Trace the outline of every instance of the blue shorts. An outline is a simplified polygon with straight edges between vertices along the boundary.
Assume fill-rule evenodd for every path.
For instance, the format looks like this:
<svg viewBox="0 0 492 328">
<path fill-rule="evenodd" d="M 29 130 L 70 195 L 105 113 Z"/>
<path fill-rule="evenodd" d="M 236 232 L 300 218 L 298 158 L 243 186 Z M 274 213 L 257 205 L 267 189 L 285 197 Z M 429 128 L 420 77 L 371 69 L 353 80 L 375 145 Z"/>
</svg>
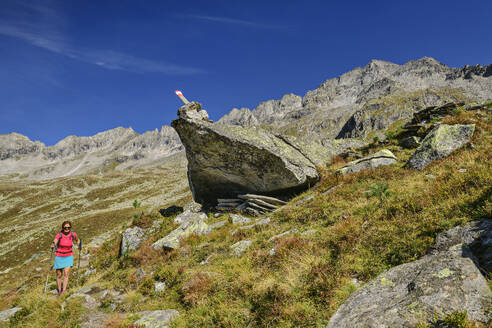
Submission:
<svg viewBox="0 0 492 328">
<path fill-rule="evenodd" d="M 66 267 L 72 267 L 73 265 L 73 255 L 71 256 L 61 257 L 55 256 L 54 264 L 53 265 L 53 269 L 62 269 Z"/>
</svg>

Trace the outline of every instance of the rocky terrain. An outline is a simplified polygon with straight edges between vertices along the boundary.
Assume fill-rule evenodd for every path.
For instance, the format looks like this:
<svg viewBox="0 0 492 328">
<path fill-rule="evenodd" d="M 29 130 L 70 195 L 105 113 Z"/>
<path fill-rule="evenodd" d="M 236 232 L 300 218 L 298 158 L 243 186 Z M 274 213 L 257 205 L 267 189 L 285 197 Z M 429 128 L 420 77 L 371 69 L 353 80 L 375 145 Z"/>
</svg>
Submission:
<svg viewBox="0 0 492 328">
<path fill-rule="evenodd" d="M 166 158 L 183 150 L 179 137 L 171 127 L 163 126 L 161 130 L 149 131 L 140 135 L 131 128 L 117 128 L 99 133 L 91 137 L 82 137 L 70 136 L 62 140 L 53 146 L 46 146 L 38 141 L 31 141 L 27 137 L 17 133 L 12 133 L 8 135 L 0 135 L 0 175 L 11 175 L 11 178 L 35 180 L 41 180 L 92 173 L 102 173 L 116 169 L 121 171 L 130 168 L 143 168 L 161 165 Z"/>
<path fill-rule="evenodd" d="M 308 92 L 302 97 L 292 94 L 285 95 L 279 100 L 271 100 L 261 103 L 253 111 L 247 108 L 235 109 L 220 119 L 220 123 L 245 126 L 256 125 L 268 125 L 280 132 L 293 135 L 324 140 L 327 147 L 332 144 L 327 140 L 346 138 L 367 137 L 373 131 L 385 130 L 393 123 L 401 119 L 409 119 L 413 113 L 426 107 L 464 99 L 487 100 L 492 92 L 492 65 L 484 66 L 466 66 L 462 68 L 454 68 L 448 67 L 432 58 L 426 57 L 400 65 L 375 59 L 363 68 L 358 67 L 336 78 L 327 80 L 316 89 Z"/>
<path fill-rule="evenodd" d="M 89 137 L 69 137 L 50 148 L 17 134 L 0 137 L 1 163 L 7 164 L 6 175 L 0 176 L 0 298 L 0 326 L 54 327 L 420 327 L 489 327 L 492 322 L 491 264 L 492 172 L 490 161 L 492 150 L 492 100 L 491 65 L 451 69 L 428 57 L 401 66 L 378 60 L 326 82 L 303 98 L 293 95 L 261 104 L 254 110 L 234 110 L 216 123 L 209 121 L 207 112 L 196 101 L 181 107 L 172 126 L 138 136 L 133 130 L 120 128 Z M 47 294 L 43 290 L 50 259 L 48 245 L 62 220 L 69 218 L 86 245 L 81 253 L 81 267 L 71 279 L 67 295 L 56 297 L 54 274 L 48 275 Z"/>
</svg>

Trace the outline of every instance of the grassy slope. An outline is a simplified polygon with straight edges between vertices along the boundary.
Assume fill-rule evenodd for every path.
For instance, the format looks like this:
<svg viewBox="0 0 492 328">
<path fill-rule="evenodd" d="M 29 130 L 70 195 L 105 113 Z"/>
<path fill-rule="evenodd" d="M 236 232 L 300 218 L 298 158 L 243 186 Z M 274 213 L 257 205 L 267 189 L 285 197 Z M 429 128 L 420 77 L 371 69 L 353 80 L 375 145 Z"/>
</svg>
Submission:
<svg viewBox="0 0 492 328">
<path fill-rule="evenodd" d="M 50 242 L 58 231 L 63 220 L 72 220 L 75 230 L 87 245 L 92 238 L 108 232 L 120 231 L 122 223 L 128 222 L 135 212 L 132 203 L 135 198 L 142 203 L 142 210 L 189 201 L 191 197 L 186 181 L 186 169 L 183 165 L 183 159 L 173 158 L 159 168 L 132 170 L 120 172 L 116 171 L 103 175 L 85 175 L 48 180 L 39 182 L 0 180 L 0 271 L 4 271 L 8 268 L 16 268 L 6 273 L 0 275 L 0 289 L 17 286 L 25 279 L 40 272 L 35 271 L 36 267 L 46 268 Z M 39 257 L 26 263 L 36 253 Z"/>
<path fill-rule="evenodd" d="M 116 309 L 119 313 L 172 308 L 179 310 L 181 314 L 172 327 L 317 327 L 325 325 L 336 310 L 355 289 L 354 278 L 364 284 L 386 269 L 422 257 L 433 243 L 437 233 L 473 219 L 492 217 L 491 154 L 492 115 L 487 115 L 486 119 L 474 112 L 460 112 L 442 120 L 447 123 L 476 123 L 477 127 L 472 142 L 473 148 L 467 147 L 454 152 L 451 156 L 431 164 L 421 171 L 405 169 L 402 165 L 412 152 L 400 148 L 394 143 L 371 146 L 361 151 L 371 153 L 383 147 L 391 149 L 401 161 L 395 165 L 341 177 L 333 172 L 344 163 L 339 159 L 331 167 L 323 168 L 323 179 L 315 188 L 300 195 L 276 213 L 271 215 L 272 224 L 230 235 L 237 227 L 228 224 L 223 228 L 207 236 L 187 238 L 182 249 L 167 253 L 152 250 L 149 246 L 151 242 L 163 236 L 176 227 L 170 219 L 165 221 L 160 231 L 129 257 L 117 259 L 119 239 L 109 241 L 101 248 L 92 264 L 98 268 L 98 274 L 90 282 L 96 281 L 104 287 L 116 287 L 127 291 L 128 295 L 123 304 Z M 41 295 L 42 282 L 39 278 L 27 285 L 35 287 L 27 293 L 4 295 L 3 303 L 7 306 L 18 305 L 26 309 L 17 323 L 22 326 L 36 327 L 51 326 L 77 326 L 83 311 L 76 302 L 69 302 L 64 311 L 60 310 L 61 299 Z M 253 240 L 253 246 L 240 258 L 231 256 L 229 246 L 242 239 Z M 136 315 L 124 317 L 114 312 L 106 324 L 112 327 L 124 327 L 137 319 Z M 304 231 L 314 229 L 316 233 L 310 235 L 290 234 L 271 242 L 267 240 L 272 236 L 294 228 Z M 157 296 L 153 291 L 153 280 L 165 280 L 168 288 Z M 138 267 L 153 273 L 138 284 L 134 274 Z M 310 194 L 315 197 L 299 206 L 295 204 Z M 343 182 L 341 186 L 325 196 L 323 192 Z M 199 265 L 209 254 L 213 256 L 207 265 Z M 268 255 L 273 246 L 277 250 L 274 256 Z M 459 172 L 464 167 L 467 172 Z"/>
</svg>

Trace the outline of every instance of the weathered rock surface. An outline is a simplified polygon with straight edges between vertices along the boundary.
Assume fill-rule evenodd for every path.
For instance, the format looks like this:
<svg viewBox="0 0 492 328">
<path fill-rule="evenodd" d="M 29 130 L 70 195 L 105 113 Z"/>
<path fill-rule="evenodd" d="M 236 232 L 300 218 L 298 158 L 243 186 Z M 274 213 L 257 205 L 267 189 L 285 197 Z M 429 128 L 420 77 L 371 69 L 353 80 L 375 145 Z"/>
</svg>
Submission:
<svg viewBox="0 0 492 328">
<path fill-rule="evenodd" d="M 143 326 L 147 328 L 167 328 L 170 323 L 174 319 L 179 316 L 179 311 L 172 309 L 167 310 L 147 311 L 138 312 L 138 314 L 143 317 L 134 323 L 138 326 Z"/>
<path fill-rule="evenodd" d="M 252 245 L 252 241 L 250 240 L 242 240 L 244 241 L 240 241 L 230 246 L 231 250 L 234 255 L 239 257 L 240 256 Z"/>
<path fill-rule="evenodd" d="M 205 213 L 201 212 L 194 212 L 190 210 L 187 210 L 177 216 L 174 220 L 175 223 L 180 223 L 178 224 L 184 223 L 190 221 L 197 221 L 202 220 L 202 221 L 207 219 L 207 215 Z"/>
<path fill-rule="evenodd" d="M 180 239 L 185 238 L 193 234 L 201 235 L 205 235 L 211 232 L 212 230 L 199 216 L 194 220 L 189 220 L 184 222 L 176 229 L 166 236 L 158 240 L 151 245 L 155 249 L 162 249 L 166 250 L 179 248 L 181 245 Z"/>
<path fill-rule="evenodd" d="M 353 293 L 330 320 L 328 328 L 387 327 L 414 327 L 420 322 L 426 322 L 433 319 L 435 314 L 441 317 L 454 311 L 466 312 L 469 320 L 485 323 L 490 323 L 492 319 L 489 312 L 492 294 L 483 275 L 477 265 L 484 270 L 489 270 L 492 257 L 491 247 L 492 233 L 492 220 L 485 219 L 472 222 L 463 227 L 457 227 L 439 235 L 434 248 L 429 254 L 416 261 L 400 265 L 386 271 L 370 282 Z"/>
<path fill-rule="evenodd" d="M 120 256 L 130 251 L 132 251 L 136 250 L 143 240 L 143 238 L 147 229 L 143 229 L 139 227 L 135 227 L 126 229 L 123 233 L 122 236 L 121 244 L 120 249 Z"/>
<path fill-rule="evenodd" d="M 286 141 L 258 127 L 245 127 L 211 123 L 207 120 L 191 119 L 192 115 L 182 113 L 202 111 L 199 103 L 190 103 L 180 108 L 179 112 L 181 116 L 172 122 L 172 126 L 176 129 L 186 149 L 189 182 L 195 201 L 204 204 L 215 205 L 218 198 L 232 198 L 241 193 L 280 194 L 306 188 L 319 180 L 319 175 L 316 169 L 319 154 L 313 155 L 314 160 L 308 155 L 309 149 L 304 149 L 300 152 L 298 146 L 292 146 L 293 140 Z"/>
<path fill-rule="evenodd" d="M 371 155 L 358 160 L 353 161 L 347 164 L 337 171 L 343 174 L 346 174 L 358 172 L 364 169 L 370 169 L 375 168 L 379 166 L 385 165 L 389 165 L 394 163 L 398 160 L 389 150 L 383 149 Z"/>
<path fill-rule="evenodd" d="M 475 124 L 465 125 L 450 125 L 443 124 L 435 126 L 427 135 L 418 149 L 414 153 L 407 164 L 410 168 L 421 169 L 430 162 L 443 158 L 451 154 L 451 152 L 463 146 L 468 143 L 473 135 L 475 128 Z"/>
<path fill-rule="evenodd" d="M 13 315 L 15 315 L 15 313 L 23 309 L 19 307 L 15 307 L 6 310 L 0 311 L 0 322 L 8 322 Z"/>
</svg>

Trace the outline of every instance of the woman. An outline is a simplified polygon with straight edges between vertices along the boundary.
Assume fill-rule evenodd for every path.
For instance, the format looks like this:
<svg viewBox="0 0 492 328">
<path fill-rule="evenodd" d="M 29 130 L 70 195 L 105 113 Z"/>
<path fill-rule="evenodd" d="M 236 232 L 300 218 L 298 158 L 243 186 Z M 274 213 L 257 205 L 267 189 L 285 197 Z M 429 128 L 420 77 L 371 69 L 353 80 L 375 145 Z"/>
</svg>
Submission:
<svg viewBox="0 0 492 328">
<path fill-rule="evenodd" d="M 62 228 L 61 232 L 56 235 L 51 247 L 52 248 L 56 247 L 55 262 L 54 260 L 53 269 L 56 269 L 57 277 L 57 286 L 58 294 L 64 294 L 67 288 L 70 269 L 73 265 L 73 251 L 72 247 L 74 238 L 79 245 L 80 241 L 76 233 L 71 231 L 72 225 L 70 221 L 63 221 Z M 62 279 L 62 272 L 63 274 L 63 282 Z"/>
</svg>

